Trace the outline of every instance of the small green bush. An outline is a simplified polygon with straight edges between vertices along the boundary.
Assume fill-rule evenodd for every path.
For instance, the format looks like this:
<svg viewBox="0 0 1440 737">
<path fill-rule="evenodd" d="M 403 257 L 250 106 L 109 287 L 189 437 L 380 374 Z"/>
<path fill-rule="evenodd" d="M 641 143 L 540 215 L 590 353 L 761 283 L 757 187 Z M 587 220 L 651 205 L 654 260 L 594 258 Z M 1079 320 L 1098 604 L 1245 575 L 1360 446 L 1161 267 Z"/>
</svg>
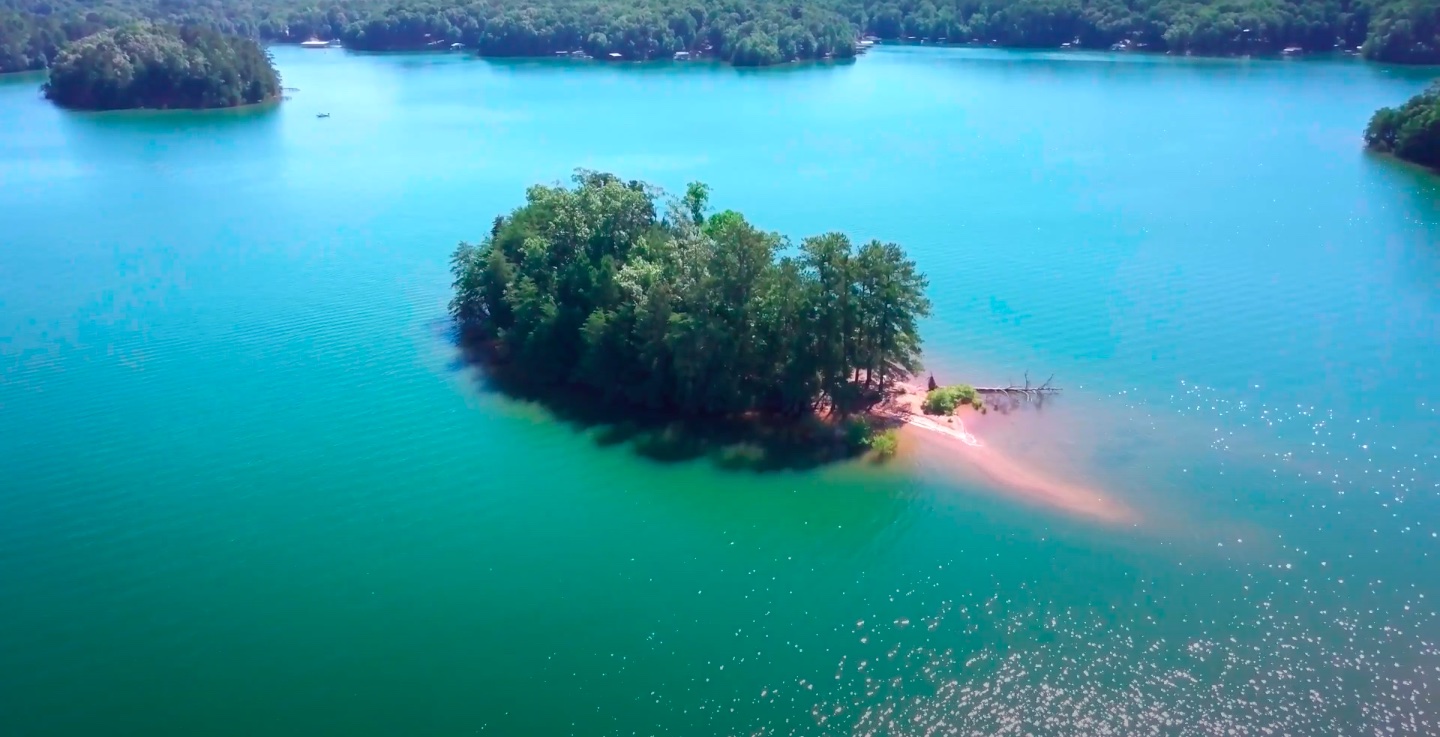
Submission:
<svg viewBox="0 0 1440 737">
<path fill-rule="evenodd" d="M 848 419 L 844 428 L 845 441 L 850 448 L 862 448 L 870 443 L 872 430 L 869 420 L 861 415 Z"/>
<path fill-rule="evenodd" d="M 940 387 L 927 393 L 921 409 L 927 414 L 934 415 L 951 415 L 958 407 L 969 404 L 978 409 L 984 404 L 973 387 L 967 384 L 959 384 Z"/>
<path fill-rule="evenodd" d="M 867 441 L 869 446 L 875 453 L 878 459 L 887 459 L 894 456 L 898 449 L 898 433 L 893 429 L 888 429 L 871 436 Z"/>
</svg>

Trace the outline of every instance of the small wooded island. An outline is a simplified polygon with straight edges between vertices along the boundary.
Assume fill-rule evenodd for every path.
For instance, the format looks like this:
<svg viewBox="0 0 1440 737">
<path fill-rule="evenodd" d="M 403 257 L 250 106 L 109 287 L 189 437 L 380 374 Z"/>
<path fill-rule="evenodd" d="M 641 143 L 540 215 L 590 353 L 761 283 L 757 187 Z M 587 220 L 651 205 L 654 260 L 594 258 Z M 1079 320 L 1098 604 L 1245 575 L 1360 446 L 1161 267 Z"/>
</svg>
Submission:
<svg viewBox="0 0 1440 737">
<path fill-rule="evenodd" d="M 926 279 L 897 244 L 871 241 L 857 247 L 840 232 L 808 237 L 795 246 L 776 233 L 760 230 L 734 210 L 708 214 L 708 187 L 695 183 L 681 199 L 666 200 L 656 187 L 603 173 L 580 171 L 572 186 L 533 186 L 523 206 L 495 220 L 489 236 L 478 244 L 461 243 L 452 256 L 455 295 L 450 307 L 466 346 L 479 353 L 488 374 L 541 401 L 578 393 L 605 407 L 612 420 L 638 412 L 716 423 L 740 421 L 750 431 L 763 426 L 793 428 L 826 414 L 828 420 L 855 418 L 884 400 L 894 384 L 920 368 L 919 320 L 930 312 Z M 894 434 L 873 438 L 866 423 L 851 420 L 842 428 L 831 424 L 828 437 L 848 436 L 852 446 L 870 445 L 885 455 L 893 451 Z"/>
<path fill-rule="evenodd" d="M 1374 114 L 1365 133 L 1366 145 L 1372 149 L 1393 154 L 1399 158 L 1435 169 L 1440 169 L 1440 82 L 1436 82 L 1401 106 L 1394 108 L 1382 108 Z"/>
<path fill-rule="evenodd" d="M 147 109 L 194 109 L 235 107 L 279 98 L 281 81 L 268 54 L 252 39 L 225 35 L 209 29 L 164 27 L 147 24 L 134 24 L 96 33 L 65 47 L 57 56 L 44 89 L 46 96 L 63 107 L 88 110 Z"/>
</svg>

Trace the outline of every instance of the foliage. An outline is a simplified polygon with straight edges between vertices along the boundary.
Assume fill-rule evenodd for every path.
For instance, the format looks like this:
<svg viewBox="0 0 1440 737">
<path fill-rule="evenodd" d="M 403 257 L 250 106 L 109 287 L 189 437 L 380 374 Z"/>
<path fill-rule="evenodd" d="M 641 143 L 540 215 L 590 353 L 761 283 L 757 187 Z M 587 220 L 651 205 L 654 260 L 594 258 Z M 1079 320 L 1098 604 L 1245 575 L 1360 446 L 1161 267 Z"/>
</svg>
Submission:
<svg viewBox="0 0 1440 737">
<path fill-rule="evenodd" d="M 1440 4 L 1433 0 L 1383 0 L 1362 5 L 1371 11 L 1363 50 L 1367 58 L 1404 63 L 1440 64 Z"/>
<path fill-rule="evenodd" d="M 1408 63 L 1440 63 L 1440 6 L 1433 0 L 920 0 L 866 0 L 863 5 L 864 28 L 880 37 L 989 44 L 1022 47 L 1053 47 L 1065 44 L 1083 48 L 1125 48 L 1178 53 L 1217 54 L 1275 53 L 1294 46 L 1310 52 L 1361 47 L 1368 59 Z"/>
<path fill-rule="evenodd" d="M 338 39 L 351 48 L 366 50 L 443 49 L 457 43 L 486 56 L 540 56 L 579 50 L 599 58 L 617 54 L 629 60 L 666 59 L 683 50 L 749 67 L 809 59 L 853 57 L 857 27 L 830 2 L 783 3 L 773 0 L 631 0 L 621 4 L 579 0 L 331 0 L 313 4 L 296 0 L 258 0 L 226 4 L 211 0 L 114 0 L 101 6 L 76 0 L 0 0 L 0 71 L 41 68 L 53 60 L 60 47 L 98 29 L 140 20 L 183 25 L 202 25 L 222 32 L 278 42 L 299 42 L 309 38 Z"/>
<path fill-rule="evenodd" d="M 983 405 L 983 401 L 973 387 L 967 384 L 959 384 L 939 387 L 928 392 L 922 406 L 924 413 L 932 415 L 952 415 L 956 409 L 965 405 L 970 405 L 979 410 Z"/>
<path fill-rule="evenodd" d="M 861 448 L 869 446 L 873 433 L 873 428 L 868 418 L 861 416 L 850 417 L 845 426 L 845 441 L 848 446 L 854 448 Z"/>
<path fill-rule="evenodd" d="M 878 459 L 884 460 L 894 456 L 898 450 L 899 439 L 897 431 L 893 428 L 871 435 L 867 443 Z"/>
<path fill-rule="evenodd" d="M 701 218 L 708 205 L 708 188 L 691 186 L 684 201 L 670 201 L 663 217 L 656 209 L 661 193 L 647 184 L 582 170 L 574 176 L 574 187 L 534 186 L 527 191 L 525 204 L 494 223 L 489 236 L 478 245 L 461 243 L 452 256 L 455 292 L 450 309 L 468 337 L 489 342 L 503 368 L 540 386 L 579 386 L 613 403 L 659 409 L 685 416 L 763 413 L 787 417 L 801 417 L 823 406 L 845 416 L 878 403 L 889 385 L 919 369 L 920 345 L 917 321 L 929 313 L 925 279 L 897 245 L 874 241 L 856 248 L 844 234 L 833 233 L 807 238 L 795 247 L 775 233 L 759 230 L 733 210 Z"/>
<path fill-rule="evenodd" d="M 215 108 L 254 103 L 275 97 L 280 91 L 279 78 L 266 52 L 250 39 L 223 35 L 208 29 L 177 29 L 138 24 L 89 35 L 61 51 L 53 66 L 44 92 L 49 98 L 66 107 L 103 110 L 126 108 Z"/>
<path fill-rule="evenodd" d="M 104 4 L 77 0 L 0 0 L 0 71 L 39 69 L 53 62 L 62 46 L 99 30 L 140 20 L 179 25 L 195 25 L 272 42 L 299 42 L 308 38 L 339 39 L 352 48 L 371 50 L 447 48 L 456 42 L 487 56 L 533 56 L 580 50 L 597 57 L 615 54 L 634 60 L 668 58 L 678 50 L 707 55 L 738 65 L 768 65 L 796 60 L 852 57 L 858 34 L 873 34 L 881 38 L 1026 47 L 1123 47 L 1180 53 L 1217 54 L 1274 53 L 1291 46 L 1316 51 L 1362 46 L 1368 59 L 1408 63 L 1440 63 L 1440 4 L 1433 0 L 810 0 L 785 3 L 778 0 L 421 0 L 107 0 Z"/>
<path fill-rule="evenodd" d="M 1365 132 L 1366 145 L 1375 150 L 1392 153 L 1400 158 L 1434 168 L 1440 168 L 1440 82 L 1436 82 L 1398 108 L 1383 107 L 1374 114 Z"/>
</svg>

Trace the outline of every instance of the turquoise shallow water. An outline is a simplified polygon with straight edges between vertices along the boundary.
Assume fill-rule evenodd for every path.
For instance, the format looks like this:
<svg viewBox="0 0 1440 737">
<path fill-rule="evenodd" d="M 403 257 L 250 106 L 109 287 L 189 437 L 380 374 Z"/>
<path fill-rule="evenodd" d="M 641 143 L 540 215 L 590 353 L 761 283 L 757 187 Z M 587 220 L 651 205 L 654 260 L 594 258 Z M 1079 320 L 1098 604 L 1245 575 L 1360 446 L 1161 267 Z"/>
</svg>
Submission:
<svg viewBox="0 0 1440 737">
<path fill-rule="evenodd" d="M 1440 179 L 1360 152 L 1359 133 L 1372 110 L 1418 91 L 1432 72 L 1341 62 L 1219 61 L 885 47 L 854 64 L 746 72 L 702 65 L 612 66 L 280 50 L 274 53 L 293 97 L 278 108 L 207 114 L 71 114 L 47 106 L 30 79 L 0 81 L 0 717 L 11 734 L 997 734 L 1434 734 L 1440 661 L 1436 350 L 1440 327 Z M 810 473 L 736 474 L 707 462 L 659 465 L 485 393 L 457 362 L 444 322 L 449 249 L 519 201 L 526 184 L 562 178 L 581 165 L 679 187 L 696 178 L 712 184 L 717 202 L 794 237 L 830 229 L 902 242 L 931 276 L 935 315 L 926 325 L 928 361 L 944 380 L 1054 375 L 1067 392 L 1048 406 L 973 423 L 984 441 L 1053 475 L 1095 485 L 1138 511 L 1137 523 L 1116 529 L 1018 501 L 937 451 L 916 446 L 895 469 L 843 466 Z"/>
</svg>

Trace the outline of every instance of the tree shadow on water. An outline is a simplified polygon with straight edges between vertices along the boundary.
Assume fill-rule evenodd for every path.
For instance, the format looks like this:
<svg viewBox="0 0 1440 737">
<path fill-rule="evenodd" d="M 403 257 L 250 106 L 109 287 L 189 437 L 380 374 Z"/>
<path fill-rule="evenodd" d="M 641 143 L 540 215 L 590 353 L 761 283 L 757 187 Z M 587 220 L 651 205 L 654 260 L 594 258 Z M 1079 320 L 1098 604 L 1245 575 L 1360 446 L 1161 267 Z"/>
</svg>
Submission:
<svg viewBox="0 0 1440 737">
<path fill-rule="evenodd" d="M 539 384 L 498 359 L 487 346 L 457 339 L 458 358 L 450 365 L 457 370 L 473 370 L 479 389 L 540 407 L 550 416 L 589 436 L 601 448 L 625 448 L 645 459 L 668 464 L 708 460 L 721 470 L 767 472 L 808 470 L 861 457 L 867 448 L 846 441 L 845 434 L 833 424 L 813 415 L 794 419 L 763 416 L 682 416 L 675 412 L 608 401 L 586 387 Z"/>
</svg>

